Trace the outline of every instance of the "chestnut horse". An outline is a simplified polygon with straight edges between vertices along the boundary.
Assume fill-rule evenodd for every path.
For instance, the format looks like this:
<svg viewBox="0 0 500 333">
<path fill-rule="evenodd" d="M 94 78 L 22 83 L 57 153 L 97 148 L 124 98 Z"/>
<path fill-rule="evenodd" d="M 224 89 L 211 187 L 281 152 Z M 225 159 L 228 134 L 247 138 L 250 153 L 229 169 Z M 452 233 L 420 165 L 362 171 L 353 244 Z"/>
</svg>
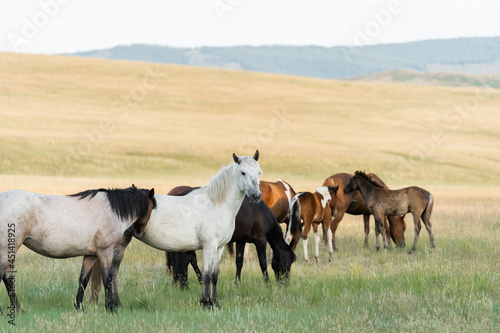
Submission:
<svg viewBox="0 0 500 333">
<path fill-rule="evenodd" d="M 368 247 L 369 223 L 370 212 L 367 207 L 366 203 L 358 190 L 348 194 L 344 193 L 344 189 L 353 175 L 346 173 L 338 173 L 329 177 L 323 182 L 323 186 L 338 186 L 336 209 L 331 226 L 333 245 L 334 250 L 337 250 L 335 242 L 335 234 L 338 226 L 346 213 L 353 215 L 363 215 L 365 237 L 363 246 Z M 387 226 L 387 220 L 383 220 L 386 227 L 387 237 L 393 240 L 398 247 L 405 247 L 404 233 L 406 229 L 406 224 L 404 220 L 404 215 L 400 216 L 392 216 L 388 217 L 389 226 Z M 383 181 L 375 174 L 369 173 L 367 176 L 374 182 L 385 188 L 388 188 Z"/>
<path fill-rule="evenodd" d="M 323 223 L 325 231 L 327 229 L 327 237 L 329 249 L 329 261 L 333 261 L 332 234 L 330 228 L 331 216 L 335 208 L 337 197 L 338 186 L 324 186 L 317 189 L 315 193 L 307 192 L 300 192 L 292 199 L 292 206 L 298 205 L 300 214 L 292 214 L 292 223 L 300 224 L 300 221 L 295 221 L 296 218 L 300 217 L 304 223 L 304 229 L 302 233 L 304 256 L 305 263 L 309 261 L 307 246 L 308 240 L 308 235 L 312 226 L 314 231 L 315 249 L 315 255 L 316 263 L 319 263 L 319 243 L 320 237 L 318 231 L 318 224 Z M 291 237 L 291 235 L 287 235 L 287 239 Z"/>
<path fill-rule="evenodd" d="M 348 184 L 344 189 L 344 193 L 348 194 L 356 190 L 360 192 L 364 199 L 371 214 L 373 214 L 376 221 L 377 241 L 377 251 L 379 247 L 379 229 L 381 230 L 385 248 L 388 247 L 386 236 L 383 223 L 385 216 L 392 215 L 400 215 L 410 213 L 413 215 L 414 223 L 415 236 L 413 245 L 409 253 L 415 252 L 421 226 L 420 220 L 422 220 L 429 234 L 431 246 L 431 248 L 435 248 L 434 239 L 430 218 L 432 213 L 434 200 L 432 194 L 421 188 L 414 186 L 396 190 L 390 190 L 373 181 L 364 172 L 356 171 L 354 176 L 350 180 Z"/>
</svg>

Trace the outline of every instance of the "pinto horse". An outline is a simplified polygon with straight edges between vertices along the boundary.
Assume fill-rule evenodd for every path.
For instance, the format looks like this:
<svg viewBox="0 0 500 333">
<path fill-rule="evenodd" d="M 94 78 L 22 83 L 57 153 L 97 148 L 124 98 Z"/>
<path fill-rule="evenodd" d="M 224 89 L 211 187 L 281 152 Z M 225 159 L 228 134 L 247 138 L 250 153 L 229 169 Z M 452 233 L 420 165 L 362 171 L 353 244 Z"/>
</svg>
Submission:
<svg viewBox="0 0 500 333">
<path fill-rule="evenodd" d="M 220 259 L 225 245 L 229 242 L 233 234 L 235 226 L 235 219 L 246 194 L 252 203 L 258 203 L 262 197 L 259 188 L 259 176 L 262 172 L 258 163 L 259 152 L 257 150 L 253 157 L 239 157 L 233 154 L 234 163 L 226 167 L 222 167 L 207 185 L 195 190 L 184 196 L 155 195 L 159 207 L 152 214 L 144 235 L 138 239 L 146 244 L 163 251 L 182 252 L 201 249 L 203 257 L 203 285 L 200 303 L 207 308 L 218 305 L 216 289 L 218 277 Z M 130 243 L 133 234 L 128 229 L 124 234 L 119 246 L 116 250 L 113 259 L 115 267 L 113 278 L 113 288 L 117 291 L 116 280 L 119 266 L 122 260 L 126 246 Z M 93 295 L 98 293 L 99 283 L 95 283 L 98 272 L 94 269 L 92 281 Z M 119 304 L 118 292 L 115 292 L 116 303 Z"/>
<path fill-rule="evenodd" d="M 354 191 L 348 194 L 344 192 L 344 189 L 353 175 L 346 173 L 338 173 L 329 177 L 323 182 L 323 186 L 333 186 L 338 185 L 336 211 L 331 225 L 333 244 L 334 251 L 336 250 L 335 239 L 336 230 L 345 213 L 353 215 L 363 215 L 365 236 L 364 241 L 364 246 L 368 248 L 369 222 L 370 212 L 364 199 L 358 191 Z M 404 215 L 400 216 L 388 216 L 389 225 L 385 228 L 387 233 L 386 237 L 392 239 L 397 246 L 404 247 L 405 245 L 404 233 L 406 228 L 406 224 L 404 220 Z M 387 188 L 384 182 L 376 174 L 370 173 L 367 176 L 374 182 L 385 188 Z M 387 220 L 384 220 L 384 225 L 387 226 Z"/>
<path fill-rule="evenodd" d="M 280 282 L 286 282 L 289 278 L 291 266 L 296 259 L 295 255 L 292 249 L 294 244 L 287 245 L 283 239 L 283 232 L 270 208 L 262 201 L 255 205 L 251 204 L 249 199 L 246 196 L 236 217 L 235 226 L 235 230 L 230 242 L 236 242 L 236 281 L 241 281 L 241 271 L 243 264 L 243 254 L 246 243 L 253 243 L 256 247 L 260 265 L 265 281 L 269 283 L 269 278 L 267 270 L 266 248 L 268 242 L 273 250 L 272 267 L 275 273 L 276 279 Z M 178 276 L 181 281 L 187 281 L 187 262 L 182 263 L 182 254 L 181 257 L 175 258 L 171 261 L 173 270 L 174 279 Z M 178 195 L 185 195 L 194 189 L 187 186 L 178 186 L 168 193 Z M 184 254 L 191 257 L 197 255 L 193 252 Z M 167 258 L 171 254 L 167 251 Z M 196 265 L 193 266 L 196 272 Z"/>
<path fill-rule="evenodd" d="M 347 195 L 358 189 L 365 201 L 370 212 L 374 216 L 376 223 L 376 248 L 379 249 L 379 234 L 381 231 L 384 244 L 384 249 L 388 247 L 383 221 L 386 216 L 397 215 L 401 215 L 409 213 L 413 214 L 414 224 L 415 236 L 413 245 L 409 253 L 415 252 L 421 226 L 420 220 L 422 220 L 429 234 L 431 246 L 431 248 L 435 248 L 434 239 L 430 218 L 432 213 L 434 200 L 432 194 L 421 188 L 414 186 L 396 190 L 389 190 L 372 181 L 364 172 L 356 171 L 354 177 L 351 178 L 348 184 L 343 190 Z"/>
<path fill-rule="evenodd" d="M 17 190 L 0 193 L 0 256 L 1 260 L 0 275 L 6 286 L 11 302 L 19 312 L 20 306 L 15 292 L 13 275 L 16 252 L 22 244 L 37 253 L 52 258 L 65 258 L 84 256 L 84 265 L 80 280 L 80 285 L 75 305 L 76 309 L 80 309 L 81 301 L 80 294 L 87 284 L 90 270 L 95 261 L 99 258 L 106 295 L 106 308 L 114 311 L 113 294 L 111 284 L 113 252 L 119 243 L 124 231 L 130 227 L 132 231 L 140 235 L 144 232 L 152 211 L 156 205 L 154 190 L 139 189 L 133 186 L 125 189 L 103 189 L 89 190 L 68 196 L 56 196 L 40 194 Z"/>
<path fill-rule="evenodd" d="M 304 223 L 304 229 L 302 233 L 304 257 L 305 262 L 309 262 L 307 246 L 308 240 L 308 235 L 312 227 L 314 231 L 315 249 L 315 257 L 316 263 L 319 263 L 319 245 L 320 237 L 318 231 L 318 224 L 323 223 L 325 230 L 327 230 L 327 241 L 329 248 L 329 261 L 331 262 L 333 259 L 332 234 L 330 228 L 331 215 L 336 206 L 338 186 L 324 186 L 317 189 L 315 193 L 307 192 L 303 192 L 296 194 L 292 201 L 292 206 L 298 205 L 300 213 L 299 215 Z M 292 223 L 300 223 L 300 221 L 295 221 L 298 217 L 296 214 L 292 214 Z M 290 230 L 294 230 L 294 227 L 290 226 Z M 286 239 L 291 238 L 289 234 Z"/>
</svg>

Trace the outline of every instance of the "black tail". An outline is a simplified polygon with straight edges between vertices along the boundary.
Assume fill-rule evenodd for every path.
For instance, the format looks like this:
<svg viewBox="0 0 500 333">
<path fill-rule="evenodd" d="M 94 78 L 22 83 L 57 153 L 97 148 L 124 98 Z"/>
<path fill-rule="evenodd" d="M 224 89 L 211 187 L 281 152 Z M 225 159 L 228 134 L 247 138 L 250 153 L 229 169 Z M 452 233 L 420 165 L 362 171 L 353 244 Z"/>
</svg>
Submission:
<svg viewBox="0 0 500 333">
<path fill-rule="evenodd" d="M 231 242 L 227 244 L 227 250 L 230 256 L 233 257 L 235 256 L 234 247 L 234 242 Z"/>
<path fill-rule="evenodd" d="M 183 289 L 188 289 L 188 272 L 187 270 L 189 262 L 186 258 L 186 252 L 169 252 L 169 256 L 170 262 L 172 268 L 173 276 L 173 283 L 179 283 L 182 290 Z"/>
<path fill-rule="evenodd" d="M 292 201 L 291 212 L 290 216 L 291 216 L 289 229 L 290 233 L 292 236 L 297 234 L 298 232 L 302 233 L 301 215 L 301 211 L 300 202 L 298 199 L 298 196 L 295 196 Z"/>
</svg>

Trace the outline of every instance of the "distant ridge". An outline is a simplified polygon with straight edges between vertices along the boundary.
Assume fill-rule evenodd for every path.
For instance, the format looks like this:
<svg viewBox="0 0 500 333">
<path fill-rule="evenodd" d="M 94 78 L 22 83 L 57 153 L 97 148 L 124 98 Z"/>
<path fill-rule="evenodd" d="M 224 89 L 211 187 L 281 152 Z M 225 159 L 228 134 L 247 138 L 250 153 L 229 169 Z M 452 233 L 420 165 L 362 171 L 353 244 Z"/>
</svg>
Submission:
<svg viewBox="0 0 500 333">
<path fill-rule="evenodd" d="M 380 82 L 394 82 L 411 84 L 428 85 L 456 86 L 457 87 L 485 87 L 500 88 L 500 74 L 492 75 L 479 75 L 452 73 L 438 72 L 426 73 L 410 70 L 393 70 L 384 72 L 349 78 L 348 80 L 355 81 Z"/>
<path fill-rule="evenodd" d="M 431 40 L 399 44 L 378 45 L 358 47 L 280 46 L 256 46 L 181 48 L 139 44 L 127 46 L 119 46 L 109 49 L 75 53 L 71 55 L 86 57 L 129 60 L 242 70 L 332 79 L 342 79 L 401 69 L 428 72 L 440 71 L 467 74 L 500 74 L 500 37 L 480 37 L 439 40 Z"/>
</svg>

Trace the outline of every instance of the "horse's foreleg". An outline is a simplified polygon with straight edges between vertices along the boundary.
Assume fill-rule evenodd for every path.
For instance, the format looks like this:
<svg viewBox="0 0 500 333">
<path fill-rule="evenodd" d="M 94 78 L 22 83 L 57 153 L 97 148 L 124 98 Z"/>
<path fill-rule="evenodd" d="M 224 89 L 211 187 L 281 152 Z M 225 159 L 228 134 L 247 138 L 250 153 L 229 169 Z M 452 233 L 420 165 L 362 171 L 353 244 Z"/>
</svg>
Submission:
<svg viewBox="0 0 500 333">
<path fill-rule="evenodd" d="M 84 256 L 83 259 L 81 272 L 79 280 L 79 285 L 77 294 L 76 298 L 76 302 L 74 305 L 76 310 L 80 310 L 85 290 L 90 278 L 90 274 L 92 270 L 94 264 L 97 258 L 89 256 Z"/>
<path fill-rule="evenodd" d="M 236 260 L 235 258 L 236 264 L 236 274 L 235 283 L 240 282 L 241 280 L 241 272 L 243 264 L 244 258 L 244 253 L 245 245 L 246 243 L 239 242 L 237 243 L 236 244 Z"/>
<path fill-rule="evenodd" d="M 391 234 L 390 236 L 391 229 L 388 222 L 388 216 L 384 216 L 384 223 L 385 233 L 387 241 L 388 247 L 391 247 Z"/>
<path fill-rule="evenodd" d="M 217 251 L 217 256 L 212 275 L 211 284 L 212 282 L 211 291 L 211 302 L 213 306 L 218 306 L 217 291 L 217 285 L 219 270 L 219 264 L 223 254 L 224 246 L 221 246 Z"/>
<path fill-rule="evenodd" d="M 332 262 L 333 260 L 333 253 L 332 238 L 332 234 L 330 224 L 330 216 L 328 215 L 323 217 L 323 230 L 327 229 L 326 230 L 326 235 L 329 252 L 329 262 Z"/>
<path fill-rule="evenodd" d="M 420 214 L 418 214 L 412 213 L 414 221 L 414 228 L 415 236 L 413 245 L 410 251 L 409 252 L 410 254 L 416 250 L 416 246 L 418 241 L 419 235 L 421 229 Z"/>
<path fill-rule="evenodd" d="M 364 247 L 369 248 L 368 241 L 370 229 L 369 222 L 370 214 L 363 214 L 364 228 L 365 237 L 364 242 Z"/>
<path fill-rule="evenodd" d="M 314 224 L 313 229 L 314 233 L 315 249 L 315 260 L 318 265 L 319 262 L 319 248 L 320 236 L 318 230 L 318 225 L 316 224 Z"/>
<path fill-rule="evenodd" d="M 112 312 L 115 310 L 115 301 L 113 293 L 113 271 L 112 267 L 113 255 L 113 249 L 108 249 L 99 254 L 98 254 L 101 265 L 101 270 L 103 283 L 105 291 L 105 296 L 106 300 L 105 305 L 106 309 Z"/>
<path fill-rule="evenodd" d="M 255 244 L 258 256 L 260 266 L 265 282 L 269 282 L 269 278 L 267 269 L 266 250 L 266 241 L 262 242 L 258 242 Z M 275 253 L 276 256 L 279 253 Z"/>
<path fill-rule="evenodd" d="M 384 225 L 384 221 L 385 215 L 381 212 L 376 212 L 375 211 L 374 216 L 376 222 L 376 226 L 379 228 L 378 233 L 382 235 L 382 239 L 384 244 L 384 248 L 386 249 L 388 248 L 388 244 Z M 379 245 L 378 234 L 377 237 L 377 250 L 379 249 Z"/>
<path fill-rule="evenodd" d="M 336 246 L 336 239 L 335 237 L 337 228 L 342 219 L 344 215 L 345 211 L 337 211 L 337 213 L 331 223 L 332 239 L 332 245 L 334 250 L 336 251 L 338 250 Z"/>
<path fill-rule="evenodd" d="M 208 244 L 202 249 L 203 267 L 203 271 L 202 275 L 203 283 L 202 294 L 200 302 L 204 307 L 212 307 L 213 305 L 211 297 L 212 276 L 216 268 L 217 254 L 217 242 L 215 241 L 210 244 Z"/>
<path fill-rule="evenodd" d="M 308 235 L 310 231 L 311 227 L 312 221 L 309 221 L 309 219 L 304 219 L 304 229 L 302 234 L 302 238 L 303 240 L 302 242 L 303 246 L 304 260 L 307 264 L 309 262 L 308 251 Z"/>
</svg>

